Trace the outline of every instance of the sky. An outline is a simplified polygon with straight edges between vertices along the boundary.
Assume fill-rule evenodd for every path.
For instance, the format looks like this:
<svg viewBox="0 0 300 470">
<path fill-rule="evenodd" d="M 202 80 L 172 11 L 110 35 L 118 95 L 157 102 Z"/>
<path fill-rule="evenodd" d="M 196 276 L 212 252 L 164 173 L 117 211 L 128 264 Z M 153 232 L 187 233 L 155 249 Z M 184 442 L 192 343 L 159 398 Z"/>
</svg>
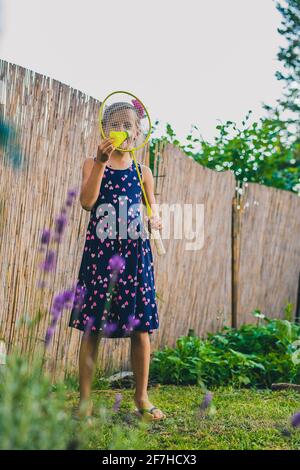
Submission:
<svg viewBox="0 0 300 470">
<path fill-rule="evenodd" d="M 280 45 L 284 45 L 284 40 L 277 30 L 280 26 L 281 16 L 272 0 L 151 0 L 104 1 L 98 0 L 0 0 L 1 12 L 0 58 L 55 79 L 100 100 L 114 90 L 128 90 L 142 100 L 149 111 L 152 121 L 160 120 L 162 129 L 168 121 L 181 141 L 189 133 L 192 124 L 197 125 L 203 138 L 212 141 L 217 132 L 215 126 L 227 120 L 235 121 L 239 126 L 251 108 L 253 114 L 250 122 L 266 114 L 262 107 L 263 102 L 273 105 L 282 96 L 283 84 L 275 78 L 275 72 L 282 69 L 277 57 Z"/>
</svg>

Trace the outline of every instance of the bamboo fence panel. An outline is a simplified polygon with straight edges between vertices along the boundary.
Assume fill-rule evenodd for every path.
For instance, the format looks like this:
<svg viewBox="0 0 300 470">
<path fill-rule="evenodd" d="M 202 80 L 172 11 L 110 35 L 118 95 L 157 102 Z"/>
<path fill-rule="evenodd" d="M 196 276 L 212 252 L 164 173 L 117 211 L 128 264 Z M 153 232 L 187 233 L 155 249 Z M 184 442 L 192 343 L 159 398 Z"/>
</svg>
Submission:
<svg viewBox="0 0 300 470">
<path fill-rule="evenodd" d="M 175 239 L 173 225 L 174 217 L 171 217 L 171 239 L 163 239 L 167 252 L 165 256 L 155 257 L 155 270 L 158 294 L 162 298 L 158 301 L 160 325 L 153 343 L 155 349 L 165 345 L 174 346 L 178 337 L 187 334 L 190 329 L 194 329 L 195 333 L 204 336 L 208 332 L 215 331 L 222 326 L 231 324 L 231 207 L 235 184 L 233 174 L 228 171 L 221 173 L 205 168 L 197 163 L 171 144 L 167 144 L 162 150 L 157 149 L 158 173 L 161 177 L 156 179 L 156 190 L 158 202 L 170 205 L 177 204 L 183 209 L 185 204 L 190 204 L 193 209 L 192 228 L 195 229 L 195 204 L 202 204 L 204 209 L 204 243 L 201 249 L 193 250 L 187 250 L 187 242 L 191 241 L 183 234 L 182 239 Z"/>
<path fill-rule="evenodd" d="M 291 192 L 254 183 L 248 183 L 244 190 L 241 203 L 240 260 L 238 268 L 238 277 L 237 281 L 239 294 L 238 305 L 238 325 L 256 321 L 251 312 L 258 309 L 268 317 L 283 318 L 285 305 L 289 302 L 293 304 L 292 314 L 294 319 L 296 307 L 298 282 L 300 267 L 300 198 Z"/>
</svg>

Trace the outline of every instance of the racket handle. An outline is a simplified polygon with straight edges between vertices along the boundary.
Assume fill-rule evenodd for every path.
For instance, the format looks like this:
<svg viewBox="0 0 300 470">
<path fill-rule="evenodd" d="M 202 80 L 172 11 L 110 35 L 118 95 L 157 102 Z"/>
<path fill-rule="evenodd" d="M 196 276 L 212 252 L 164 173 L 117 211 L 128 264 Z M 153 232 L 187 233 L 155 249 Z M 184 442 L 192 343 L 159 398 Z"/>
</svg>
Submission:
<svg viewBox="0 0 300 470">
<path fill-rule="evenodd" d="M 154 240 L 158 255 L 161 255 L 166 254 L 166 250 L 165 249 L 161 238 L 160 231 L 152 228 L 151 231 L 151 232 L 153 235 Z"/>
</svg>

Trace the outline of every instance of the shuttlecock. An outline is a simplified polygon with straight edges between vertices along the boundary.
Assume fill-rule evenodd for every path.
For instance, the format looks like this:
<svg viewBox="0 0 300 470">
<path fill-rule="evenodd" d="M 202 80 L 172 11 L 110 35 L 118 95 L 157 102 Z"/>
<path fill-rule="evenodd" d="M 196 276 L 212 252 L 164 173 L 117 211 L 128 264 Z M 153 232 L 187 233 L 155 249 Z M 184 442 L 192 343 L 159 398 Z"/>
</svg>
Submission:
<svg viewBox="0 0 300 470">
<path fill-rule="evenodd" d="M 115 147 L 119 147 L 124 141 L 130 137 L 130 135 L 128 131 L 110 131 L 109 137 L 113 140 L 113 144 Z"/>
</svg>

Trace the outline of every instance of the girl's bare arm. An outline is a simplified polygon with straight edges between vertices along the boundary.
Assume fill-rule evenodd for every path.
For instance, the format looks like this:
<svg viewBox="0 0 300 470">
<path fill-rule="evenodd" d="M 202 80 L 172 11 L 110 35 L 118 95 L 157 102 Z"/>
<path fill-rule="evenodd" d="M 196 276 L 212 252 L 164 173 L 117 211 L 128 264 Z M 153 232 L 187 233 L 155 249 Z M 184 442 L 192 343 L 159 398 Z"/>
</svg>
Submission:
<svg viewBox="0 0 300 470">
<path fill-rule="evenodd" d="M 83 165 L 82 176 L 82 181 L 80 195 L 80 203 L 83 209 L 90 211 L 93 207 L 98 197 L 105 168 L 110 156 L 114 149 L 111 139 L 105 139 L 98 145 L 96 161 L 92 158 L 86 159 Z"/>
<path fill-rule="evenodd" d="M 83 166 L 82 175 L 82 182 L 80 196 L 80 203 L 83 209 L 90 211 L 94 205 L 98 197 L 105 168 L 105 163 L 98 162 L 91 158 L 87 158 L 84 162 Z"/>
</svg>

